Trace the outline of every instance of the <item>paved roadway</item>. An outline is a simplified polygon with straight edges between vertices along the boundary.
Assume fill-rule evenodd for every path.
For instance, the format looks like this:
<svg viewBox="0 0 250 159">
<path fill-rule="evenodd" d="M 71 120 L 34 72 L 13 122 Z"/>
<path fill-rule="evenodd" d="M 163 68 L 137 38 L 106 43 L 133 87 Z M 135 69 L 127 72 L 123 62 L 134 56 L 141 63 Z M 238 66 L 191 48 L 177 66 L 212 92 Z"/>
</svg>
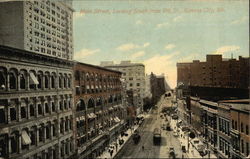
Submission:
<svg viewBox="0 0 250 159">
<path fill-rule="evenodd" d="M 167 106 L 165 105 L 171 106 L 171 101 L 174 97 L 165 97 L 167 98 L 162 97 L 158 104 L 157 103 L 158 109 L 156 110 L 152 110 L 152 111 L 148 118 L 145 119 L 143 123 L 138 129 L 141 136 L 141 140 L 140 141 L 137 145 L 133 143 L 133 142 L 132 138 L 129 139 L 118 153 L 115 158 L 169 158 L 168 151 L 170 146 L 174 148 L 177 155 L 176 157 L 180 158 L 182 157 L 182 153 L 180 143 L 178 139 L 173 136 L 173 132 L 171 131 L 161 130 L 161 146 L 155 146 L 153 143 L 153 130 L 156 128 L 161 128 L 162 123 L 165 123 L 165 119 L 161 119 L 160 117 L 160 113 L 162 108 L 162 106 Z M 142 150 L 142 146 L 144 146 L 144 150 Z"/>
</svg>

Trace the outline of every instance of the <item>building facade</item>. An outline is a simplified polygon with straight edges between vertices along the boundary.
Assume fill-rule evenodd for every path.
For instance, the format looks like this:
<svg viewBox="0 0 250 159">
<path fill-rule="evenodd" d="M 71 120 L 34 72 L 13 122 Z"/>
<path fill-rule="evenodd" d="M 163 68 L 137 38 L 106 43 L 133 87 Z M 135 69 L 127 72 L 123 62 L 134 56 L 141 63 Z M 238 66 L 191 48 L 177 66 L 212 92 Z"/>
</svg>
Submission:
<svg viewBox="0 0 250 159">
<path fill-rule="evenodd" d="M 232 157 L 230 154 L 231 143 L 230 140 L 231 140 L 230 135 L 231 126 L 230 123 L 231 116 L 230 115 L 230 106 L 224 103 L 218 103 L 218 107 L 217 126 L 218 133 L 217 137 L 217 141 L 218 149 L 217 147 L 218 153 L 218 158 L 228 158 Z"/>
<path fill-rule="evenodd" d="M 63 59 L 72 60 L 73 56 L 73 37 L 72 39 L 73 31 L 73 12 L 72 5 L 70 1 L 64 1 L 41 0 L 37 1 L 20 1 L 4 2 L 0 3 L 0 19 L 1 23 L 0 28 L 0 45 L 3 45 L 26 50 L 31 52 L 59 58 Z"/>
<path fill-rule="evenodd" d="M 4 46 L 0 46 L 0 103 L 0 157 L 14 159 L 48 159 L 69 158 L 74 154 L 73 125 L 73 114 L 72 109 L 74 105 L 73 98 L 73 74 L 72 69 L 73 63 L 69 61 L 42 55 L 36 54 L 26 51 L 12 48 Z"/>
<path fill-rule="evenodd" d="M 98 157 L 111 142 L 119 136 L 125 125 L 127 110 L 123 103 L 123 97 L 121 77 L 121 72 L 104 68 L 97 66 L 76 62 L 74 68 L 74 73 L 75 81 L 74 79 L 75 93 L 75 108 L 74 112 L 75 116 L 75 134 L 77 149 L 77 154 L 76 158 L 94 158 Z"/>
<path fill-rule="evenodd" d="M 150 82 L 152 97 L 152 103 L 155 104 L 157 103 L 160 98 L 166 91 L 166 84 L 165 77 L 163 76 L 157 76 L 151 72 L 150 77 Z"/>
<path fill-rule="evenodd" d="M 231 158 L 238 158 L 242 159 L 245 158 L 249 158 L 250 150 L 249 146 L 250 142 L 250 137 L 249 133 L 250 129 L 249 128 L 250 114 L 249 101 L 244 103 L 238 104 L 240 103 L 235 103 L 235 101 L 231 102 L 227 101 L 227 104 L 230 105 L 230 117 L 231 129 L 230 133 L 231 141 Z"/>
<path fill-rule="evenodd" d="M 208 87 L 235 88 L 241 88 L 245 89 L 249 88 L 249 57 L 245 58 L 240 56 L 238 60 L 234 59 L 223 59 L 221 55 L 206 55 L 206 62 L 200 62 L 199 60 L 195 60 L 191 63 L 177 63 L 177 84 L 181 83 L 185 85 L 191 86 Z"/>
<path fill-rule="evenodd" d="M 250 140 L 249 129 L 250 114 L 249 103 L 249 99 L 233 100 L 226 100 L 215 102 L 197 98 L 198 97 L 191 97 L 187 104 L 190 103 L 190 109 L 186 109 L 187 118 L 183 118 L 188 121 L 189 116 L 191 119 L 191 126 L 199 132 L 199 125 L 201 129 L 201 135 L 203 136 L 203 140 L 206 144 L 209 149 L 219 158 L 249 158 L 249 144 Z M 201 109 L 200 119 L 200 123 L 198 115 L 200 111 Z M 197 117 L 197 120 L 193 120 Z"/>
<path fill-rule="evenodd" d="M 143 99 L 145 96 L 145 67 L 143 64 L 139 63 L 131 63 L 131 61 L 121 61 L 121 63 L 119 64 L 115 64 L 111 61 L 112 62 L 101 62 L 101 66 L 111 69 L 116 70 L 122 72 L 122 77 L 125 81 L 127 84 L 126 89 L 129 90 L 133 90 L 133 94 L 135 98 L 134 101 L 136 109 L 137 110 L 136 113 L 139 114 L 142 112 L 143 104 Z"/>
</svg>

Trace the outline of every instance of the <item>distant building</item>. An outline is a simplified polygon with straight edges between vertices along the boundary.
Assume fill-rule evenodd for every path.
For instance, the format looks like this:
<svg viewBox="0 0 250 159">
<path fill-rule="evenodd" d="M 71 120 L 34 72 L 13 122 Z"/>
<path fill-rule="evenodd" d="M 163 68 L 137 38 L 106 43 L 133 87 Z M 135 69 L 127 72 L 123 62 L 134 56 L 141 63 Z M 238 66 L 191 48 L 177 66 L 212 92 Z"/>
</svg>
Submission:
<svg viewBox="0 0 250 159">
<path fill-rule="evenodd" d="M 221 55 L 207 55 L 205 62 L 200 62 L 199 60 L 195 60 L 191 63 L 177 63 L 177 84 L 183 83 L 185 85 L 191 86 L 210 87 L 233 88 L 249 88 L 249 58 L 244 58 L 239 55 L 239 60 L 233 59 L 223 59 Z"/>
<path fill-rule="evenodd" d="M 243 99 L 249 97 L 249 57 L 245 58 L 239 56 L 239 60 L 233 59 L 223 59 L 221 55 L 207 55 L 207 58 L 205 62 L 200 62 L 199 60 L 195 60 L 191 63 L 177 63 L 177 95 L 180 99 L 182 95 L 183 96 L 197 96 L 206 99 L 216 101 L 224 99 Z"/>
<path fill-rule="evenodd" d="M 15 48 L 22 49 L 36 53 L 59 58 L 63 59 L 72 60 L 73 56 L 73 16 L 72 1 L 61 0 L 57 1 L 47 0 L 39 1 L 20 1 L 0 2 L 0 19 L 1 23 L 0 28 L 0 45 L 10 46 Z"/>
<path fill-rule="evenodd" d="M 166 84 L 165 77 L 163 76 L 157 76 L 151 72 L 150 77 L 150 82 L 152 97 L 152 103 L 155 104 L 157 103 L 160 98 L 166 91 Z"/>
<path fill-rule="evenodd" d="M 136 113 L 139 114 L 142 112 L 143 104 L 143 99 L 145 96 L 145 67 L 143 64 L 139 63 L 131 63 L 131 61 L 121 61 L 121 63 L 119 64 L 114 64 L 114 62 L 110 61 L 104 61 L 106 62 L 101 62 L 101 66 L 103 66 L 103 67 L 115 70 L 122 72 L 122 77 L 125 81 L 127 84 L 126 89 L 129 90 L 133 90 L 133 95 L 135 99 L 133 99 L 134 106 L 135 106 L 137 110 Z"/>
</svg>

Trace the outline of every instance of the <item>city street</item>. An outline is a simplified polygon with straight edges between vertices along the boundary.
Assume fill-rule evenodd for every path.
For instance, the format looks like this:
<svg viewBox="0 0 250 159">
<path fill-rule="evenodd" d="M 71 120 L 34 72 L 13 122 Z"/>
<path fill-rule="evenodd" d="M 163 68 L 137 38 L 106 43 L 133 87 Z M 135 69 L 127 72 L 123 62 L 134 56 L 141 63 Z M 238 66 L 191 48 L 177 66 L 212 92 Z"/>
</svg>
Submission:
<svg viewBox="0 0 250 159">
<path fill-rule="evenodd" d="M 165 123 L 165 117 L 163 120 L 160 116 L 160 112 L 163 106 L 171 106 L 171 101 L 174 97 L 168 97 L 164 98 L 163 95 L 160 101 L 159 101 L 157 105 L 157 109 L 153 110 L 152 111 L 148 118 L 146 118 L 143 124 L 138 129 L 141 136 L 141 140 L 138 144 L 134 144 L 132 138 L 130 138 L 124 146 L 116 156 L 116 158 L 169 158 L 169 149 L 170 147 L 174 147 L 177 157 L 181 158 L 182 156 L 181 145 L 179 140 L 175 137 L 173 135 L 173 131 L 169 131 L 161 129 L 161 125 Z M 161 130 L 161 145 L 157 146 L 156 147 L 153 143 L 153 132 L 155 128 L 160 128 Z M 183 154 L 183 158 L 184 156 L 186 159 L 186 154 Z M 144 146 L 144 150 L 143 151 L 142 146 Z"/>
</svg>

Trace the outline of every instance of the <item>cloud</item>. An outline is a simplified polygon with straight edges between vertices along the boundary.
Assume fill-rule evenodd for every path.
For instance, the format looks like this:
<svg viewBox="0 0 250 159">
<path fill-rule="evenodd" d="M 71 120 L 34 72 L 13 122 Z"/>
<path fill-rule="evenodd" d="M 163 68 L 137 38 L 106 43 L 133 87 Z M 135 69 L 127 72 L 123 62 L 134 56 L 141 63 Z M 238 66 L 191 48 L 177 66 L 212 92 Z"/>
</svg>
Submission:
<svg viewBox="0 0 250 159">
<path fill-rule="evenodd" d="M 240 49 L 240 47 L 235 45 L 230 45 L 232 46 L 223 46 L 217 49 L 216 52 L 212 53 L 215 54 L 223 54 L 227 52 L 231 52 L 236 51 Z"/>
<path fill-rule="evenodd" d="M 145 23 L 143 21 L 139 20 L 137 20 L 136 23 L 136 25 L 143 25 Z"/>
<path fill-rule="evenodd" d="M 85 16 L 85 13 L 81 12 L 73 12 L 73 18 L 76 19 L 80 18 Z"/>
<path fill-rule="evenodd" d="M 160 28 L 169 26 L 169 23 L 165 22 L 163 23 L 161 23 L 156 25 L 156 29 L 160 29 Z"/>
<path fill-rule="evenodd" d="M 137 58 L 142 56 L 146 54 L 145 53 L 144 51 L 141 51 L 137 52 L 131 55 L 131 59 L 134 60 Z"/>
<path fill-rule="evenodd" d="M 84 49 L 80 50 L 80 51 L 75 53 L 74 59 L 77 60 L 79 60 L 91 55 L 96 54 L 94 53 L 100 52 L 100 49 L 91 50 L 89 49 Z"/>
<path fill-rule="evenodd" d="M 175 60 L 177 59 L 173 58 L 180 54 L 181 53 L 177 51 L 172 53 L 164 55 L 159 55 L 159 54 L 152 57 L 148 59 L 143 62 L 145 66 L 145 71 L 148 75 L 149 74 L 152 72 L 158 75 L 161 75 L 163 72 L 165 75 L 166 79 L 168 83 L 172 88 L 176 86 L 177 75 L 176 66 Z"/>
<path fill-rule="evenodd" d="M 249 17 L 245 16 L 242 17 L 242 18 L 232 21 L 231 24 L 232 25 L 242 24 L 243 23 L 249 21 Z"/>
<path fill-rule="evenodd" d="M 140 46 L 135 44 L 130 43 L 128 44 L 124 44 L 118 47 L 117 50 L 122 51 L 126 51 L 131 50 L 137 48 L 141 47 Z"/>
<path fill-rule="evenodd" d="M 169 44 L 165 46 L 165 50 L 170 50 L 176 47 L 177 46 L 173 44 Z"/>
<path fill-rule="evenodd" d="M 145 43 L 142 45 L 141 46 L 136 44 L 131 43 L 120 45 L 119 47 L 115 48 L 120 51 L 127 51 L 135 49 L 148 47 L 150 44 L 148 41 L 147 43 Z"/>
<path fill-rule="evenodd" d="M 184 18 L 182 16 L 178 16 L 174 18 L 173 19 L 174 22 L 178 22 L 182 20 Z"/>
<path fill-rule="evenodd" d="M 144 48 L 149 46 L 151 44 L 148 42 L 146 43 L 144 43 L 143 46 Z"/>
</svg>

